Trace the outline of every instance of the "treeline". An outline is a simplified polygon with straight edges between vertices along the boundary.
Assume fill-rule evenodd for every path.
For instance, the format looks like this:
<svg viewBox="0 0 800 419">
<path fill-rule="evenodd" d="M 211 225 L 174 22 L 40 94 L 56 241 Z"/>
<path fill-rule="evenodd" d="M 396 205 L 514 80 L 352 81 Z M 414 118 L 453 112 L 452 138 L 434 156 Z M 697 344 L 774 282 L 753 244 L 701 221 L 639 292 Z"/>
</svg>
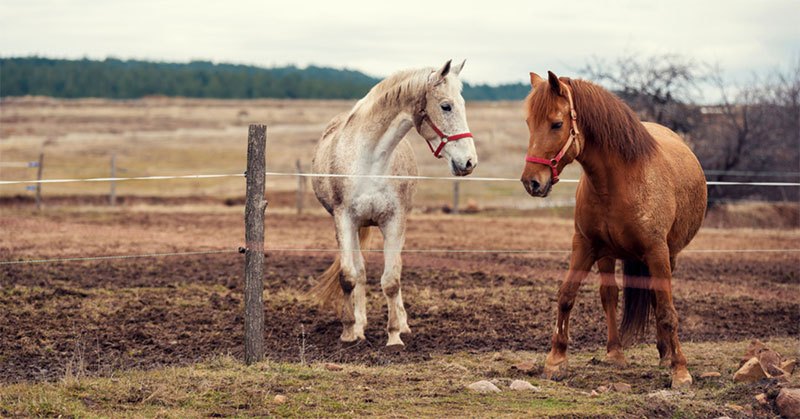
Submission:
<svg viewBox="0 0 800 419">
<path fill-rule="evenodd" d="M 168 63 L 117 59 L 93 60 L 66 60 L 35 57 L 0 58 L 0 97 L 34 95 L 66 98 L 95 97 L 121 99 L 133 99 L 151 95 L 177 96 L 199 98 L 219 98 L 242 99 L 265 98 L 352 99 L 363 97 L 371 87 L 381 80 L 356 71 L 313 66 L 302 69 L 292 66 L 270 68 L 242 65 L 220 64 L 204 61 L 193 61 L 189 63 Z M 464 97 L 468 100 L 517 100 L 525 97 L 529 89 L 524 83 L 495 86 L 465 84 Z"/>
</svg>

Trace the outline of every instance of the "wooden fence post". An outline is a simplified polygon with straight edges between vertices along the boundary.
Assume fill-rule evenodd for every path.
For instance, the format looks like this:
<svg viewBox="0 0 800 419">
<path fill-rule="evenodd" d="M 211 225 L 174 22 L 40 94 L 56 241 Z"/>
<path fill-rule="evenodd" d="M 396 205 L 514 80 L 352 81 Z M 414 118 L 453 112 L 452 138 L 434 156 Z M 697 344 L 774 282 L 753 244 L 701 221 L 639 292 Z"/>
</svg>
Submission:
<svg viewBox="0 0 800 419">
<path fill-rule="evenodd" d="M 36 184 L 36 205 L 37 211 L 40 211 L 42 207 L 41 182 Z M 44 152 L 40 152 L 37 170 L 37 180 L 40 181 L 42 180 L 43 170 L 43 164 Z"/>
<path fill-rule="evenodd" d="M 454 214 L 458 214 L 459 212 L 459 203 L 460 185 L 460 181 L 456 180 L 455 179 L 453 186 L 453 200 L 452 213 Z"/>
<path fill-rule="evenodd" d="M 298 158 L 296 161 L 296 171 L 298 175 L 298 180 L 296 201 L 297 213 L 300 216 L 303 212 L 305 200 L 306 182 L 305 177 L 301 176 L 302 172 L 302 168 L 301 163 Z"/>
<path fill-rule="evenodd" d="M 109 202 L 110 206 L 115 206 L 116 202 L 116 193 L 115 189 L 116 183 L 113 179 L 110 183 L 110 187 Z M 116 177 L 116 153 L 112 153 L 110 163 L 110 176 L 112 179 Z"/>
<path fill-rule="evenodd" d="M 245 310 L 245 363 L 249 365 L 264 359 L 264 320 L 263 297 L 264 249 L 264 214 L 268 202 L 264 199 L 265 191 L 265 161 L 266 125 L 251 124 L 249 127 L 246 180 L 245 231 L 246 246 L 245 251 L 245 286 L 244 290 Z"/>
</svg>

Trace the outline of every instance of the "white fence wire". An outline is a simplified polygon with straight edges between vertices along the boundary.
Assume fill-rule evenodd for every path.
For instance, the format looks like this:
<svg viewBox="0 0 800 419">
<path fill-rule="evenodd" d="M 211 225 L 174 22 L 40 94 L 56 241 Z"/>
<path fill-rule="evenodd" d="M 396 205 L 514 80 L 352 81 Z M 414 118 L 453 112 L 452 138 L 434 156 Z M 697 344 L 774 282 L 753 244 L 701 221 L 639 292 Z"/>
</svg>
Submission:
<svg viewBox="0 0 800 419">
<path fill-rule="evenodd" d="M 236 177 L 244 177 L 245 173 L 240 174 L 209 174 L 187 175 L 142 176 L 124 177 L 109 177 L 62 179 L 21 180 L 7 181 L 0 181 L 0 185 L 37 184 L 92 182 L 144 181 L 181 179 L 185 180 Z M 265 176 L 280 177 L 309 177 L 352 178 L 366 178 L 400 180 L 421 180 L 499 182 L 519 182 L 519 178 L 487 177 L 474 177 L 470 176 L 462 177 L 423 176 L 379 175 L 334 174 L 311 173 L 265 172 Z M 749 186 L 772 187 L 787 187 L 800 186 L 800 182 L 759 182 L 731 181 L 707 181 L 708 186 Z M 560 179 L 561 183 L 577 183 L 579 179 Z"/>
<path fill-rule="evenodd" d="M 0 185 L 73 183 L 84 182 L 107 182 L 130 181 L 213 179 L 217 178 L 246 177 L 245 173 L 220 174 L 170 175 L 148 176 L 84 178 L 0 181 Z M 240 251 L 227 249 L 190 252 L 175 252 L 81 257 L 26 259 L 0 261 L 0 265 L 31 264 L 59 262 L 69 262 L 164 257 L 236 253 Z M 302 177 L 367 178 L 401 180 L 466 181 L 499 182 L 519 182 L 518 178 L 488 177 L 451 177 L 429 176 L 365 175 L 307 173 L 265 172 L 265 176 L 280 177 Z M 402 253 L 478 254 L 521 254 L 570 253 L 570 250 L 534 249 L 404 249 Z M 800 249 L 695 249 L 684 251 L 690 253 L 798 253 Z M 793 187 L 800 186 L 800 182 L 765 182 L 710 181 L 706 183 L 711 186 L 748 186 L 771 187 Z M 269 248 L 265 252 L 340 252 L 339 248 Z M 560 179 L 564 183 L 578 183 L 578 179 Z M 383 249 L 364 249 L 363 252 L 383 252 Z"/>
<path fill-rule="evenodd" d="M 165 257 L 242 253 L 242 248 L 236 250 L 228 249 L 184 252 L 149 253 L 141 254 L 111 255 L 84 257 L 75 257 L 7 260 L 0 261 L 0 265 L 34 264 L 64 262 L 76 262 Z M 401 253 L 414 254 L 569 254 L 572 250 L 560 249 L 556 250 L 548 249 L 441 249 L 403 249 Z M 790 248 L 788 249 L 687 249 L 682 253 L 699 253 L 703 254 L 716 253 L 731 253 L 735 254 L 748 253 L 800 253 L 800 248 Z M 272 252 L 301 253 L 336 253 L 342 250 L 338 248 L 265 248 L 265 254 Z M 360 249 L 364 253 L 383 253 L 385 249 Z"/>
</svg>

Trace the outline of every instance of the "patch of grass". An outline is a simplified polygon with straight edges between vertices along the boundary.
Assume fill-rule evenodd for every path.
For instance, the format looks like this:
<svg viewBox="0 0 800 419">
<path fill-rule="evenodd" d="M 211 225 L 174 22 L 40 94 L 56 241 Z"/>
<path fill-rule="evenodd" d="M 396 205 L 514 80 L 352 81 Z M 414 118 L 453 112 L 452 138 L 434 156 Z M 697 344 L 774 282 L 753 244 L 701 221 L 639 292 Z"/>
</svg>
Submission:
<svg viewBox="0 0 800 419">
<path fill-rule="evenodd" d="M 639 346 L 626 351 L 632 365 L 622 370 L 601 363 L 602 351 L 571 354 L 572 373 L 565 381 L 555 382 L 533 378 L 511 368 L 517 362 L 530 358 L 541 364 L 543 354 L 505 351 L 495 353 L 442 355 L 421 363 L 378 366 L 345 365 L 342 371 L 329 371 L 321 364 L 300 364 L 265 362 L 249 367 L 228 356 L 220 356 L 194 366 L 146 371 L 124 371 L 102 378 L 73 377 L 55 383 L 23 383 L 0 387 L 0 414 L 28 416 L 155 416 L 174 417 L 224 415 L 328 416 L 497 416 L 653 416 L 692 417 L 727 414 L 737 416 L 743 412 L 728 405 L 739 405 L 743 410 L 758 408 L 752 396 L 770 389 L 771 383 L 735 384 L 729 375 L 748 342 L 728 343 L 687 343 L 684 348 L 696 379 L 694 386 L 688 391 L 676 392 L 666 389 L 669 381 L 668 371 L 659 369 L 654 349 L 648 346 Z M 467 384 L 482 379 L 494 380 L 503 391 L 492 394 L 476 394 L 464 389 Z M 589 393 L 597 386 L 623 380 L 634 387 L 631 393 L 609 393 L 593 396 Z M 515 378 L 526 379 L 540 388 L 540 392 L 516 392 L 508 390 L 508 383 Z M 789 356 L 796 352 L 796 339 L 778 339 L 768 343 L 771 347 Z M 720 370 L 722 378 L 699 379 L 700 373 L 708 369 Z M 275 404 L 272 399 L 279 394 L 288 396 L 286 404 Z"/>
</svg>

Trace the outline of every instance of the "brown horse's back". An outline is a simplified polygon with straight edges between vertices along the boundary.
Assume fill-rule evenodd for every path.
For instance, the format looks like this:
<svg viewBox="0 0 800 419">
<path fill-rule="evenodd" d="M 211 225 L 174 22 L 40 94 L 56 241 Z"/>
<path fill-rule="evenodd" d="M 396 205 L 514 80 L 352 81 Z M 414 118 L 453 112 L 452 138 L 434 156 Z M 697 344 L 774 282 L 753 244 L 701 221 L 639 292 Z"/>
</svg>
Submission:
<svg viewBox="0 0 800 419">
<path fill-rule="evenodd" d="M 673 223 L 667 236 L 670 253 L 673 257 L 689 243 L 700 228 L 705 214 L 707 201 L 707 190 L 705 178 L 702 168 L 697 158 L 679 135 L 662 125 L 647 122 L 643 125 L 656 140 L 660 150 L 650 163 L 660 179 L 659 182 L 672 188 L 665 187 L 655 193 L 668 194 L 673 196 L 661 196 L 660 200 L 674 201 L 675 214 Z M 672 179 L 662 179 L 669 175 Z"/>
</svg>

